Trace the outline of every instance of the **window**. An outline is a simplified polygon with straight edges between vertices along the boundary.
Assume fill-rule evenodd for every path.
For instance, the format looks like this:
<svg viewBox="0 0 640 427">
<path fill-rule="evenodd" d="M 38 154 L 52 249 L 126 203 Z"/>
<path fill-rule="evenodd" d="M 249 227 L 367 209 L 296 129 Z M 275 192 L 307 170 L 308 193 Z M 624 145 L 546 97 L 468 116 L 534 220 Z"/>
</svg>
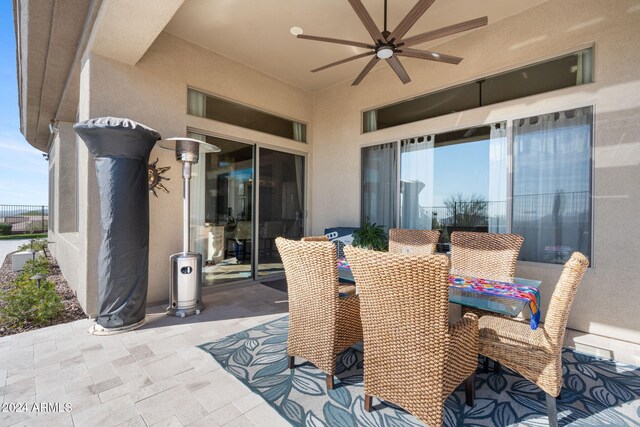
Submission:
<svg viewBox="0 0 640 427">
<path fill-rule="evenodd" d="M 55 176 L 56 152 L 55 148 L 56 145 L 55 143 L 50 146 L 48 154 L 49 165 L 48 176 L 48 218 L 48 231 L 55 232 L 55 187 L 56 183 Z"/>
<path fill-rule="evenodd" d="M 363 132 L 368 132 L 448 114 L 555 90 L 585 84 L 592 82 L 592 61 L 593 49 L 589 48 L 580 51 L 483 79 L 372 110 L 363 113 Z"/>
<path fill-rule="evenodd" d="M 450 233 L 457 230 L 502 233 L 512 232 L 524 236 L 524 242 L 520 254 L 520 260 L 564 264 L 575 250 L 590 258 L 592 225 L 591 217 L 592 131 L 592 107 L 585 107 L 512 121 L 511 141 L 507 136 L 507 122 L 501 122 L 434 135 L 426 135 L 362 149 L 362 219 L 392 227 L 442 230 L 442 242 L 448 242 Z M 512 147 L 512 188 L 507 187 L 509 168 L 508 147 L 510 143 Z"/>
<path fill-rule="evenodd" d="M 60 127 L 57 143 L 60 154 L 58 159 L 59 165 L 59 176 L 58 207 L 59 217 L 58 226 L 61 233 L 78 231 L 78 147 L 76 133 L 71 133 L 69 128 L 66 124 Z"/>
<path fill-rule="evenodd" d="M 188 89 L 188 102 L 187 113 L 191 115 L 202 117 L 274 135 L 294 140 L 300 142 L 307 142 L 306 125 L 301 123 L 277 116 L 249 107 L 191 89 Z"/>
<path fill-rule="evenodd" d="M 592 107 L 587 107 L 517 120 L 513 124 L 514 133 L 513 158 L 513 232 L 524 236 L 524 242 L 519 256 L 523 260 L 564 264 L 574 251 L 579 251 L 589 258 L 591 253 L 591 199 Z"/>
<path fill-rule="evenodd" d="M 400 159 L 400 228 L 441 229 L 443 233 L 443 241 L 448 242 L 449 233 L 456 230 L 506 232 L 507 160 L 506 126 L 503 122 L 440 134 L 402 140 Z"/>
</svg>

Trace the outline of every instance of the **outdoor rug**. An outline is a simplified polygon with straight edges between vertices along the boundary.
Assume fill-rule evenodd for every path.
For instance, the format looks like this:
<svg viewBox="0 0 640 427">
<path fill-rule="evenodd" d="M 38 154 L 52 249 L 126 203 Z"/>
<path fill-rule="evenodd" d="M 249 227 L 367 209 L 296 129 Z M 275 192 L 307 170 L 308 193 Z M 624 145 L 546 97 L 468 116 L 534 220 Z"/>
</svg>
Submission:
<svg viewBox="0 0 640 427">
<path fill-rule="evenodd" d="M 400 408 L 374 398 L 374 411 L 367 413 L 363 406 L 363 358 L 362 347 L 355 346 L 338 356 L 336 388 L 327 392 L 325 384 L 325 374 L 300 358 L 296 358 L 296 370 L 290 371 L 287 367 L 287 338 L 288 316 L 198 347 L 208 352 L 229 372 L 266 401 L 294 426 L 327 426 L 331 427 L 362 426 L 370 427 L 385 426 L 423 426 L 421 422 Z M 557 402 L 559 425 L 592 426 L 608 425 L 621 426 L 640 426 L 640 368 L 605 359 L 596 358 L 566 349 L 563 354 L 564 385 L 561 399 Z M 517 374 L 503 367 L 498 373 L 486 373 L 479 367 L 476 377 L 476 398 L 474 408 L 465 407 L 464 387 L 460 387 L 445 401 L 444 426 L 505 426 L 510 425 L 547 426 L 547 419 L 544 393 L 536 386 Z"/>
</svg>

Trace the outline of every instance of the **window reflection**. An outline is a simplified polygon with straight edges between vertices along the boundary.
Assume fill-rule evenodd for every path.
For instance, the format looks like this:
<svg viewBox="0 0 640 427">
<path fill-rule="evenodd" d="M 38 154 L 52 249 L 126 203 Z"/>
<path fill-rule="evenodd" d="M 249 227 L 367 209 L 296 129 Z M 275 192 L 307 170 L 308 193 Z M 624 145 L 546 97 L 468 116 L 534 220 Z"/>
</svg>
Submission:
<svg viewBox="0 0 640 427">
<path fill-rule="evenodd" d="M 478 231 L 501 233 L 506 232 L 506 196 L 507 156 L 505 123 L 496 123 L 491 125 L 471 128 L 441 134 L 401 140 L 400 177 L 400 226 L 404 228 L 425 229 L 439 229 L 443 232 L 441 250 L 446 250 L 450 233 L 455 230 Z"/>
<path fill-rule="evenodd" d="M 189 137 L 204 140 L 220 148 L 222 152 L 201 154 L 199 163 L 193 165 L 191 185 L 191 225 L 192 247 L 203 255 L 203 283 L 208 285 L 248 279 L 252 277 L 253 196 L 253 160 L 254 146 L 210 136 L 188 133 Z"/>
</svg>

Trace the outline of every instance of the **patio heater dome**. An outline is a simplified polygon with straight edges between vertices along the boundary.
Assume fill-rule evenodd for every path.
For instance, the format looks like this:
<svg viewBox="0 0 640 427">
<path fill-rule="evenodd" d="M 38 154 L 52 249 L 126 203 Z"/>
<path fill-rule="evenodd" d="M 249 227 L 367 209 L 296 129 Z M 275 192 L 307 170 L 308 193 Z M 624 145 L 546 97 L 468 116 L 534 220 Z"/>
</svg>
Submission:
<svg viewBox="0 0 640 427">
<path fill-rule="evenodd" d="M 192 165 L 198 163 L 200 153 L 215 152 L 221 152 L 220 148 L 202 141 L 191 138 L 176 137 L 159 141 L 158 146 L 162 148 L 175 151 L 176 160 L 182 163 L 183 191 L 183 252 L 171 255 L 170 304 L 166 311 L 168 315 L 183 317 L 193 314 L 199 314 L 204 308 L 201 295 L 202 291 L 202 254 L 190 251 L 190 182 Z"/>
</svg>

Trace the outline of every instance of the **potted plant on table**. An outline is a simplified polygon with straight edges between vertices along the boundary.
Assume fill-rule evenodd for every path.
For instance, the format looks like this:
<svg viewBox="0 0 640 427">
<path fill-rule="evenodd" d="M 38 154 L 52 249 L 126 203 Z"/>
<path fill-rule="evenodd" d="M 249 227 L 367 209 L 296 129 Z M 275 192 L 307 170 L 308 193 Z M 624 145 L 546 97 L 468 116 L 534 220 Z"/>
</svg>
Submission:
<svg viewBox="0 0 640 427">
<path fill-rule="evenodd" d="M 388 238 L 383 225 L 372 224 L 367 220 L 360 229 L 353 232 L 353 246 L 359 247 L 371 250 L 386 251 L 388 246 Z"/>
</svg>

